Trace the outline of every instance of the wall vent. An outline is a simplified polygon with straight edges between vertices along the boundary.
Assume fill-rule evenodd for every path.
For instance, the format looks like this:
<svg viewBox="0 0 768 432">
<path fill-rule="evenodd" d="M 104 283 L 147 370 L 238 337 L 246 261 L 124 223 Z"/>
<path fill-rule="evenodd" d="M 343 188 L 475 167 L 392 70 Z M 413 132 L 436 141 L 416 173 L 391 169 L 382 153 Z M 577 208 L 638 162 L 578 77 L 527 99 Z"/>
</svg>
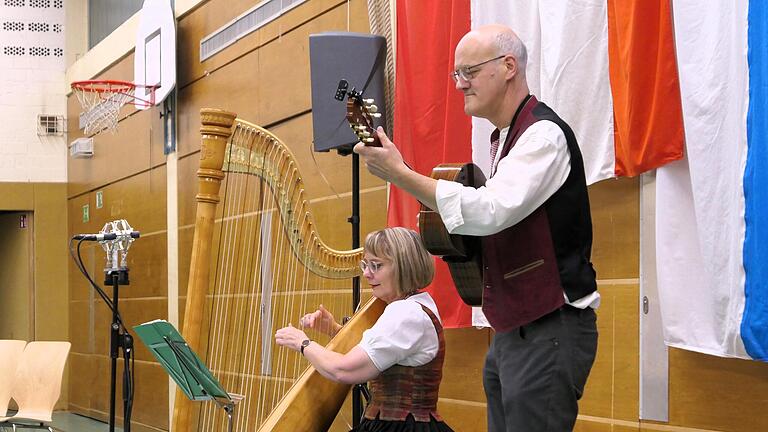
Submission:
<svg viewBox="0 0 768 432">
<path fill-rule="evenodd" d="M 70 156 L 74 158 L 91 158 L 93 155 L 93 137 L 81 137 L 73 141 L 69 146 Z"/>
<path fill-rule="evenodd" d="M 37 132 L 38 136 L 61 136 L 65 133 L 64 120 L 64 116 L 60 115 L 50 115 L 40 114 L 36 117 L 38 118 L 37 127 Z"/>
<path fill-rule="evenodd" d="M 279 17 L 290 10 L 306 1 L 307 0 L 265 0 L 206 37 L 200 42 L 200 62 L 204 61 L 247 35 Z"/>
</svg>

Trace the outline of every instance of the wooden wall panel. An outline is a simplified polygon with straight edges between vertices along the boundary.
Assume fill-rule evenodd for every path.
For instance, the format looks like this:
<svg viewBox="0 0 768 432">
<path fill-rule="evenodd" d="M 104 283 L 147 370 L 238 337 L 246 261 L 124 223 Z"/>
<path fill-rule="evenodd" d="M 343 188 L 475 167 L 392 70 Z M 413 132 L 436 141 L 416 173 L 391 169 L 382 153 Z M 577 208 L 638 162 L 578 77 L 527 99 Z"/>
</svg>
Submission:
<svg viewBox="0 0 768 432">
<path fill-rule="evenodd" d="M 592 259 L 599 280 L 639 278 L 639 182 L 637 178 L 623 178 L 614 180 L 605 180 L 590 186 L 589 191 L 593 225 L 593 238 Z"/>
<path fill-rule="evenodd" d="M 165 158 L 162 153 L 163 143 L 162 135 L 163 131 L 156 109 L 137 113 L 121 120 L 116 133 L 103 132 L 94 136 L 94 154 L 92 158 L 81 159 L 69 158 L 68 166 L 69 188 L 68 193 L 70 197 L 87 192 L 130 176 L 165 162 Z M 70 136 L 70 143 L 78 136 Z"/>
<path fill-rule="evenodd" d="M 637 179 L 605 180 L 589 187 L 593 226 L 593 239 L 592 260 L 597 273 L 601 304 L 597 311 L 597 320 L 599 337 L 597 356 L 587 383 L 584 396 L 580 402 L 580 417 L 576 431 L 603 431 L 614 430 L 622 422 L 638 422 L 639 367 L 639 316 L 638 307 L 639 285 L 639 184 Z M 633 427 L 637 430 L 637 423 Z"/>
<path fill-rule="evenodd" d="M 768 431 L 768 364 L 755 361 L 722 358 L 693 352 L 670 348 L 669 353 L 669 364 L 670 386 L 669 392 L 670 408 L 670 424 L 705 429 L 740 432 Z"/>
<path fill-rule="evenodd" d="M 142 236 L 133 243 L 128 254 L 130 285 L 120 287 L 119 309 L 125 323 L 129 328 L 140 323 L 167 316 L 167 285 L 165 219 L 165 166 L 150 170 L 147 162 L 144 169 L 116 181 L 104 183 L 100 188 L 72 197 L 69 201 L 68 210 L 71 233 L 98 232 L 107 221 L 124 218 L 136 229 L 142 231 Z M 69 372 L 72 383 L 68 391 L 75 399 L 71 405 L 73 411 L 103 419 L 108 417 L 109 359 L 109 328 L 112 314 L 74 266 L 70 263 L 70 321 L 74 365 Z M 85 265 L 94 280 L 111 296 L 113 288 L 104 286 L 105 253 L 97 243 L 86 243 L 82 249 Z M 159 365 L 147 362 L 151 357 L 139 340 L 136 340 L 136 386 L 141 389 L 142 383 L 150 383 L 149 377 L 159 376 Z M 139 424 L 153 424 L 158 412 L 166 411 L 161 404 L 158 411 L 134 409 L 133 419 Z M 167 402 L 167 381 L 163 380 L 163 384 L 154 391 Z M 95 190 L 103 192 L 103 208 L 95 208 Z M 87 203 L 90 207 L 90 220 L 83 223 L 81 207 Z M 143 389 L 146 395 L 153 394 L 154 384 Z M 118 379 L 118 403 L 121 398 Z M 141 397 L 137 392 L 137 407 Z"/>
<path fill-rule="evenodd" d="M 292 10 L 279 19 L 270 23 L 246 36 L 239 41 L 201 63 L 199 56 L 199 41 L 253 6 L 254 2 L 246 0 L 213 0 L 184 17 L 178 28 L 180 36 L 179 51 L 179 81 L 182 87 L 191 82 L 216 71 L 225 65 L 236 61 L 245 55 L 292 32 L 295 28 L 308 24 L 312 25 L 325 14 L 331 12 L 343 14 L 344 20 L 337 25 L 330 27 L 322 26 L 319 31 L 341 31 L 368 32 L 367 11 L 365 2 L 360 0 L 316 0 L 308 1 Z M 213 15 L 209 11 L 218 11 Z"/>
<path fill-rule="evenodd" d="M 580 414 L 596 417 L 636 421 L 638 410 L 638 379 L 639 375 L 638 349 L 638 284 L 603 283 L 598 287 L 601 294 L 601 304 L 597 311 L 599 339 L 598 344 L 598 353 L 586 387 L 584 396 L 580 404 Z"/>
<path fill-rule="evenodd" d="M 226 55 L 232 50 L 249 49 L 234 61 L 227 61 L 215 69 L 207 68 L 203 74 L 188 85 L 184 84 L 180 97 L 179 143 L 179 154 L 183 156 L 199 148 L 199 140 L 196 136 L 199 125 L 199 110 L 204 107 L 219 108 L 235 112 L 242 118 L 260 125 L 268 125 L 311 109 L 311 100 L 308 38 L 311 33 L 335 30 L 347 30 L 347 6 L 333 8 L 326 12 L 322 7 L 330 2 L 317 0 L 306 3 L 287 14 L 284 20 L 280 20 L 280 26 L 285 32 L 266 41 L 263 45 L 251 39 L 259 37 L 261 31 L 273 32 L 278 29 L 271 24 L 218 54 L 205 63 L 218 62 L 218 57 Z M 364 9 L 359 9 L 364 2 L 356 1 L 349 4 L 353 22 L 365 22 L 365 27 L 351 31 L 367 32 L 367 18 Z M 303 131 L 306 142 L 311 142 L 311 126 L 308 130 L 290 128 L 296 131 Z M 297 14 L 313 16 L 318 14 L 315 20 L 305 23 Z M 196 13 L 204 13 L 207 8 L 200 8 Z M 262 47 L 257 50 L 255 44 Z M 214 7 L 210 4 L 205 7 Z"/>
<path fill-rule="evenodd" d="M 438 411 L 444 419 L 447 424 L 455 431 L 487 431 L 487 423 L 486 408 L 485 404 L 466 402 L 462 400 L 441 399 L 438 402 Z"/>
<path fill-rule="evenodd" d="M 489 329 L 465 328 L 461 329 L 445 329 L 446 349 L 443 372 L 443 379 L 440 390 L 440 397 L 449 400 L 455 401 L 454 406 L 463 401 L 472 404 L 485 404 L 486 400 L 482 382 L 482 372 L 486 354 L 493 332 Z"/>
</svg>

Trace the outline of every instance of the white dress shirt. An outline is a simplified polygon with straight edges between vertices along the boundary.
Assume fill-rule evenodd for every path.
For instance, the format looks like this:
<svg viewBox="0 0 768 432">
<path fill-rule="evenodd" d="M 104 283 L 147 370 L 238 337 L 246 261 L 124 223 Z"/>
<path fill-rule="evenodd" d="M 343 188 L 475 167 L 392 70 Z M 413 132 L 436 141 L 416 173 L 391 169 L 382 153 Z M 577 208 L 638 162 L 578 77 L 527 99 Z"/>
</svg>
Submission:
<svg viewBox="0 0 768 432">
<path fill-rule="evenodd" d="M 413 367 L 423 365 L 433 360 L 437 354 L 439 347 L 439 342 L 435 327 L 431 319 L 422 309 L 422 305 L 430 309 L 440 321 L 436 303 L 428 293 L 423 292 L 404 299 L 395 301 L 387 305 L 384 311 L 373 327 L 363 333 L 362 340 L 358 345 L 368 354 L 377 369 L 382 372 L 396 364 Z"/>
<path fill-rule="evenodd" d="M 492 165 L 498 162 L 494 176 L 486 181 L 485 186 L 479 188 L 465 187 L 455 181 L 438 180 L 436 195 L 438 211 L 448 231 L 453 234 L 485 236 L 497 233 L 520 222 L 538 208 L 564 184 L 570 172 L 570 155 L 564 133 L 554 122 L 541 119 L 525 130 L 505 158 L 501 158 L 503 145 L 510 127 L 501 130 L 499 150 Z M 595 292 L 583 298 L 571 301 L 564 295 L 568 304 L 582 308 L 589 306 L 596 308 L 599 304 L 599 294 Z"/>
</svg>

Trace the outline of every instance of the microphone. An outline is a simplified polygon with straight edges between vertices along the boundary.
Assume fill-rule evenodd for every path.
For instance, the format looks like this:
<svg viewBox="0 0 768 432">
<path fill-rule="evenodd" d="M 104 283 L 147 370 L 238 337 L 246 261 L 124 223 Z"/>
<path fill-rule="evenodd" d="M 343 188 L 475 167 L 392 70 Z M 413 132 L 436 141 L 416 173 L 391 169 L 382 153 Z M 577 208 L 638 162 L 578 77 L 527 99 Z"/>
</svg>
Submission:
<svg viewBox="0 0 768 432">
<path fill-rule="evenodd" d="M 140 231 L 131 231 L 129 232 L 113 232 L 94 234 L 78 234 L 72 237 L 74 240 L 91 241 L 98 241 L 96 242 L 116 240 L 119 237 L 129 237 L 135 239 L 140 237 Z"/>
</svg>

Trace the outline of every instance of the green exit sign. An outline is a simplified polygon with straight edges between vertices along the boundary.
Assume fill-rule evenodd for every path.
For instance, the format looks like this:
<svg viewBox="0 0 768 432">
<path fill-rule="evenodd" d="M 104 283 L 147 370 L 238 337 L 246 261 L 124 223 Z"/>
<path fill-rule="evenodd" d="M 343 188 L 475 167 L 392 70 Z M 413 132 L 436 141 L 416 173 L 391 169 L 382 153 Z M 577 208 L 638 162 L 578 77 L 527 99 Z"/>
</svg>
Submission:
<svg viewBox="0 0 768 432">
<path fill-rule="evenodd" d="M 89 222 L 90 218 L 89 209 L 89 204 L 85 204 L 82 208 L 82 217 L 83 223 L 85 223 Z"/>
</svg>

